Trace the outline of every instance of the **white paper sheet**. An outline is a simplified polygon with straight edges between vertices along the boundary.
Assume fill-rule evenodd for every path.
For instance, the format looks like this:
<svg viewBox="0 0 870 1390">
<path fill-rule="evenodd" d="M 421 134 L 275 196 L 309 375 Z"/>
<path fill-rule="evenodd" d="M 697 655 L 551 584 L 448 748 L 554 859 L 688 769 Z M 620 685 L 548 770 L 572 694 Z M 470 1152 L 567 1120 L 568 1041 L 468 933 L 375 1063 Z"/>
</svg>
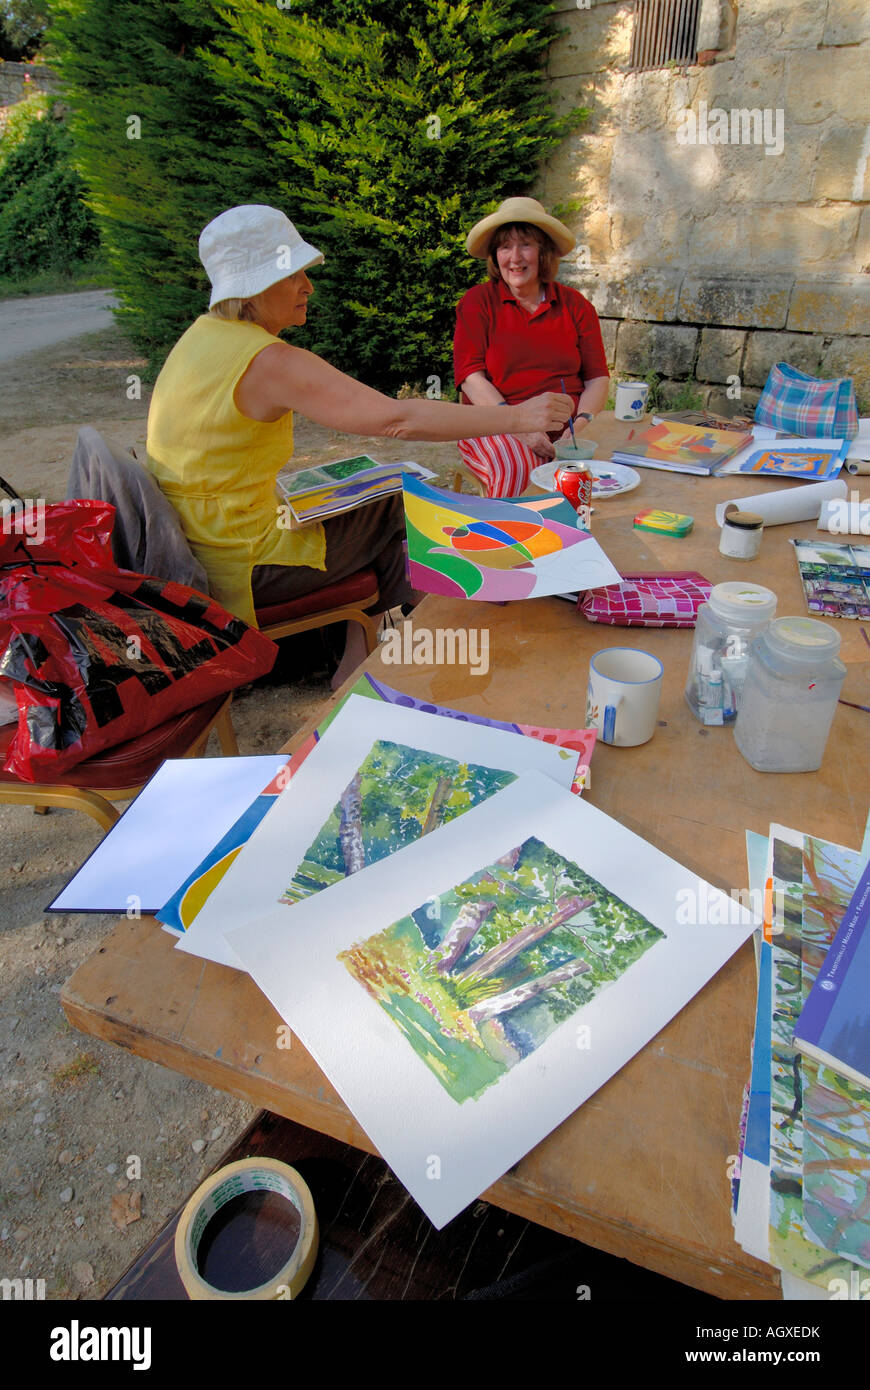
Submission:
<svg viewBox="0 0 870 1390">
<path fill-rule="evenodd" d="M 715 511 L 717 525 L 721 527 L 724 523 L 726 512 L 735 509 L 756 513 L 762 517 L 765 525 L 791 524 L 817 518 L 824 503 L 829 499 L 847 498 L 847 483 L 841 479 L 833 479 L 823 482 L 792 486 L 774 491 L 731 499 L 717 504 Z"/>
<path fill-rule="evenodd" d="M 460 818 L 383 861 L 291 908 L 278 906 L 259 922 L 228 934 L 233 948 L 267 997 L 316 1059 L 383 1156 L 437 1228 L 443 1226 L 575 1110 L 645 1045 L 714 975 L 753 929 L 750 913 L 608 817 L 537 774 L 530 773 Z M 456 1102 L 379 1004 L 336 957 L 487 866 L 534 835 L 666 932 L 615 980 L 563 1022 L 544 1041 L 475 1098 Z M 700 905 L 703 925 L 681 922 L 688 891 Z M 721 914 L 727 925 L 710 925 Z"/>
<path fill-rule="evenodd" d="M 286 753 L 267 756 L 169 760 L 165 761 L 48 910 L 124 912 L 135 902 L 142 913 L 157 912 L 287 760 Z"/>
<path fill-rule="evenodd" d="M 450 757 L 520 774 L 529 770 L 537 770 L 570 789 L 579 755 L 532 738 L 352 695 L 269 811 L 176 947 L 217 963 L 241 967 L 222 933 L 267 913 L 285 891 L 299 863 L 376 740 L 380 738 Z"/>
</svg>

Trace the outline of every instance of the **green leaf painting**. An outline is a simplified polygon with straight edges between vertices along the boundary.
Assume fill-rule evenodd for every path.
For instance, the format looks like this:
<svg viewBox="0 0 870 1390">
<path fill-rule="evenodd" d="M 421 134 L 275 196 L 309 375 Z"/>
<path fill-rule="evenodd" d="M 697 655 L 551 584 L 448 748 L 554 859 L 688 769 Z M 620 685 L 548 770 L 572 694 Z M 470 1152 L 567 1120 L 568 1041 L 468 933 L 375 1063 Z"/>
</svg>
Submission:
<svg viewBox="0 0 870 1390">
<path fill-rule="evenodd" d="M 515 780 L 514 773 L 455 760 L 393 742 L 377 740 L 301 861 L 281 901 L 292 904 L 355 872 L 390 855 L 471 808 Z"/>
<path fill-rule="evenodd" d="M 457 1103 L 476 1097 L 534 1051 L 562 1023 L 618 978 L 665 934 L 576 865 L 533 837 L 446 893 L 427 899 L 421 906 L 380 933 L 340 953 L 338 959 L 385 1010 L 413 1048 Z"/>
</svg>

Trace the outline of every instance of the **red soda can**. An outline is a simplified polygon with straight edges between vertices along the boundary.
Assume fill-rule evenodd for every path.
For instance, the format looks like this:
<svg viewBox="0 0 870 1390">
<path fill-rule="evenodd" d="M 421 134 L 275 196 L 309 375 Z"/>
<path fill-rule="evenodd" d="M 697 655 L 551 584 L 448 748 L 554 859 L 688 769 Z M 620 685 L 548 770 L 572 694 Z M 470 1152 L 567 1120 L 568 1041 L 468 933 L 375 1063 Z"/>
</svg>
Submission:
<svg viewBox="0 0 870 1390">
<path fill-rule="evenodd" d="M 554 485 L 571 504 L 577 514 L 577 525 L 587 531 L 591 529 L 591 507 L 593 480 L 593 475 L 580 464 L 560 462 L 555 469 Z"/>
</svg>

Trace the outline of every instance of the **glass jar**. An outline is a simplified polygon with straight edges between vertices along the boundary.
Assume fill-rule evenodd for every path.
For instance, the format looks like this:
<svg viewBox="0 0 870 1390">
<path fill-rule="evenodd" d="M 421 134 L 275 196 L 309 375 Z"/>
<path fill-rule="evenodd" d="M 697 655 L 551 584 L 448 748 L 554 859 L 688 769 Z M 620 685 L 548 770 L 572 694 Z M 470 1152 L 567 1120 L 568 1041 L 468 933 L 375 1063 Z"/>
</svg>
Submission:
<svg viewBox="0 0 870 1390">
<path fill-rule="evenodd" d="M 695 716 L 705 725 L 731 724 L 735 720 L 739 706 L 748 662 L 750 642 L 774 616 L 777 603 L 776 594 L 763 586 L 731 581 L 714 586 L 708 600 L 699 608 L 685 692 L 686 699 Z"/>
<path fill-rule="evenodd" d="M 819 768 L 847 668 L 838 658 L 841 636 L 825 623 L 805 617 L 787 617 L 774 620 L 752 643 L 739 715 L 735 725 L 735 739 L 740 752 L 753 767 L 761 771 L 784 772 L 812 771 Z"/>
</svg>

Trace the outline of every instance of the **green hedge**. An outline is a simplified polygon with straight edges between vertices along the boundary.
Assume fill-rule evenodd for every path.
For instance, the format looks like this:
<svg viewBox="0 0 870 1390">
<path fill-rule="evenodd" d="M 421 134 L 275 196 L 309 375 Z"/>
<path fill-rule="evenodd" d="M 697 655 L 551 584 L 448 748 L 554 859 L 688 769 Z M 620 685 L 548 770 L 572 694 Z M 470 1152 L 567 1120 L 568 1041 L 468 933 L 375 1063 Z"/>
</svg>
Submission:
<svg viewBox="0 0 870 1390">
<path fill-rule="evenodd" d="M 73 167 L 72 136 L 56 111 L 56 104 L 46 97 L 33 97 L 14 108 L 0 143 L 0 276 L 18 278 L 46 272 L 72 273 L 76 266 L 94 256 L 100 247 L 96 222 L 82 200 L 84 185 Z"/>
<path fill-rule="evenodd" d="M 78 160 L 103 231 L 127 327 L 141 349 L 158 361 L 206 301 L 206 281 L 195 252 L 199 231 L 212 216 L 238 202 L 264 202 L 280 206 L 327 258 L 317 270 L 309 326 L 294 337 L 354 374 L 389 389 L 437 375 L 447 384 L 455 302 L 481 274 L 462 249 L 468 227 L 505 197 L 532 189 L 539 163 L 584 113 L 555 117 L 543 78 L 552 5 L 531 0 L 414 0 L 295 0 L 286 10 L 264 0 L 238 0 L 226 9 L 207 0 L 55 0 L 54 63 L 60 70 L 73 106 Z"/>
</svg>

